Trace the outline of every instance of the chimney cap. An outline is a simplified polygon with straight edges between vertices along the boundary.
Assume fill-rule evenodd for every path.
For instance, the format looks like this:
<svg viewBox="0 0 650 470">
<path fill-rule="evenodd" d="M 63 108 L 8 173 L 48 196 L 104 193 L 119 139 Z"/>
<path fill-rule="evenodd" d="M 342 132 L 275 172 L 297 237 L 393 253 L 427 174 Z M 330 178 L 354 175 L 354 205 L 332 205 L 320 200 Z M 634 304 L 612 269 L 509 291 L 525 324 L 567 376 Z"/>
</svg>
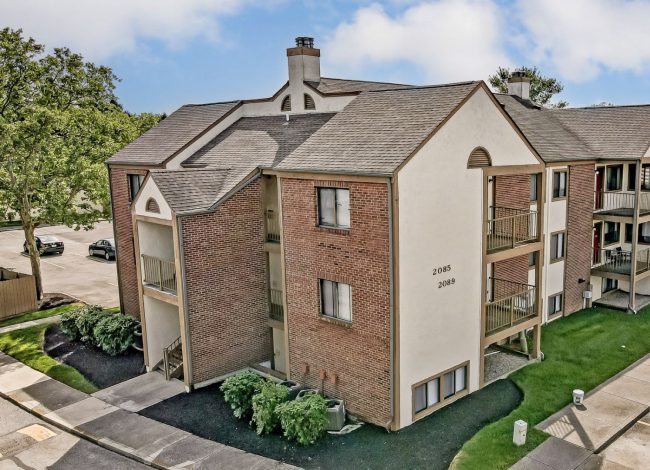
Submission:
<svg viewBox="0 0 650 470">
<path fill-rule="evenodd" d="M 531 81 L 530 77 L 527 76 L 524 70 L 520 69 L 515 69 L 510 75 L 508 81 L 511 82 L 520 82 L 525 81 L 529 82 Z"/>
<path fill-rule="evenodd" d="M 307 48 L 314 48 L 314 39 L 315 38 L 311 37 L 301 36 L 303 37 L 296 37 L 295 39 L 296 47 Z"/>
</svg>

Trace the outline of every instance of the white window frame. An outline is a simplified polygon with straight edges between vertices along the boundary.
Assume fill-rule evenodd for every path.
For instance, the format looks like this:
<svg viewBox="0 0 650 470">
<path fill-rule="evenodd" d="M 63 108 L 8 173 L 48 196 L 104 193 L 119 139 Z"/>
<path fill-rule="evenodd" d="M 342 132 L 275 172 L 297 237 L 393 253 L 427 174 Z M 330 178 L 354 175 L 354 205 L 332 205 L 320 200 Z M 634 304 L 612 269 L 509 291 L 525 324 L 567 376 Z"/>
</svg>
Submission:
<svg viewBox="0 0 650 470">
<path fill-rule="evenodd" d="M 562 292 L 549 296 L 548 305 L 548 316 L 556 315 L 562 313 L 564 305 L 563 293 Z M 558 306 L 558 298 L 559 300 L 559 309 Z M 553 311 L 551 311 L 551 307 L 553 307 Z"/>
<path fill-rule="evenodd" d="M 348 323 L 352 323 L 353 306 L 352 305 L 352 288 L 349 284 L 325 279 L 319 279 L 320 313 L 322 317 Z M 325 297 L 325 293 L 327 284 L 331 287 L 332 299 L 330 299 L 332 303 L 332 314 L 326 312 Z M 344 311 L 345 302 L 347 302 L 347 312 Z"/>
<path fill-rule="evenodd" d="M 330 228 L 345 229 L 350 229 L 351 225 L 350 202 L 350 190 L 346 188 L 317 187 L 317 210 L 318 226 Z M 334 201 L 331 214 L 324 214 L 324 209 L 322 203 L 324 200 L 323 194 L 327 191 L 333 192 Z M 327 215 L 334 222 L 326 222 Z M 347 207 L 345 207 L 345 200 L 347 196 Z"/>
<path fill-rule="evenodd" d="M 550 262 L 562 261 L 565 257 L 566 251 L 566 231 L 560 231 L 551 234 L 550 247 Z M 560 244 L 560 240 L 562 241 Z"/>
<path fill-rule="evenodd" d="M 568 170 L 559 170 L 553 172 L 552 197 L 552 199 L 564 199 L 567 197 L 568 185 Z M 557 181 L 555 180 L 557 175 Z M 555 194 L 557 189 L 557 195 Z"/>
</svg>

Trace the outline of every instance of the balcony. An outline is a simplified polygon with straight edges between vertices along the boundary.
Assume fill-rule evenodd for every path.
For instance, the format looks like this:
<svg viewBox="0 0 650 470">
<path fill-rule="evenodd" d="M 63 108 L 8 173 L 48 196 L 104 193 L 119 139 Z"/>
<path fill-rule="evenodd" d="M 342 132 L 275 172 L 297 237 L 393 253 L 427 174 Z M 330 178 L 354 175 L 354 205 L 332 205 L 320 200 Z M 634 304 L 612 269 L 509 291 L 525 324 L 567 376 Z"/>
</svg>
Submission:
<svg viewBox="0 0 650 470">
<path fill-rule="evenodd" d="M 618 248 L 612 249 L 594 249 L 592 256 L 592 274 L 602 277 L 607 277 L 607 274 L 614 274 L 628 276 L 630 275 L 632 266 L 632 252 Z M 637 251 L 636 270 L 636 275 L 650 271 L 650 248 Z"/>
<path fill-rule="evenodd" d="M 175 264 L 173 260 L 169 260 L 147 255 L 142 255 L 142 262 L 143 284 L 144 286 L 153 288 L 167 293 L 176 294 L 176 281 Z"/>
<path fill-rule="evenodd" d="M 280 226 L 278 214 L 272 210 L 266 210 L 265 213 L 266 236 L 266 240 L 269 242 L 280 243 Z"/>
<path fill-rule="evenodd" d="M 493 253 L 499 251 L 513 248 L 530 243 L 538 241 L 539 239 L 538 219 L 536 211 L 495 206 L 490 208 L 491 217 L 487 221 L 487 253 Z"/>
<path fill-rule="evenodd" d="M 594 214 L 624 217 L 633 217 L 636 197 L 634 192 L 614 192 L 594 191 Z M 650 215 L 650 193 L 641 192 L 639 201 L 640 203 L 640 216 Z"/>
<path fill-rule="evenodd" d="M 536 295 L 536 290 L 535 286 L 523 284 L 501 279 L 489 278 L 493 300 L 486 302 L 486 314 L 485 337 L 507 329 L 537 316 Z"/>
<path fill-rule="evenodd" d="M 273 320 L 284 322 L 284 316 L 282 294 L 282 290 L 270 289 L 269 298 L 269 317 Z"/>
</svg>

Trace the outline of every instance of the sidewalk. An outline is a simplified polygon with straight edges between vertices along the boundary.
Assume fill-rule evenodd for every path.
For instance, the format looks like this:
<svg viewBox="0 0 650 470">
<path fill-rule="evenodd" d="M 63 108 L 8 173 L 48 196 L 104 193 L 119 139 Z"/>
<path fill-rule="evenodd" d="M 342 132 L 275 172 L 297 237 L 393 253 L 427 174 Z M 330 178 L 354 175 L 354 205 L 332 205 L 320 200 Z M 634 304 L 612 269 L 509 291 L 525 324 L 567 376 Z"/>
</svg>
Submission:
<svg viewBox="0 0 650 470">
<path fill-rule="evenodd" d="M 22 329 L 41 324 L 45 324 L 57 322 L 60 320 L 61 316 L 56 314 L 55 316 L 47 317 L 35 320 L 32 320 L 0 328 L 0 334 L 16 330 Z"/>
<path fill-rule="evenodd" d="M 184 468 L 199 469 L 225 468 L 232 469 L 288 469 L 297 468 L 273 460 L 195 436 L 189 433 L 110 404 L 96 396 L 91 396 L 71 388 L 27 366 L 0 352 L 0 395 L 42 419 L 80 437 L 140 462 L 162 469 L 180 469 Z"/>
<path fill-rule="evenodd" d="M 535 469 L 554 470 L 573 470 L 638 468 L 638 461 L 650 462 L 650 450 L 647 446 L 647 439 L 638 437 L 639 433 L 644 433 L 650 409 L 650 355 L 648 355 L 588 393 L 582 406 L 569 405 L 535 427 L 551 435 L 551 437 L 511 468 L 515 470 Z"/>
</svg>

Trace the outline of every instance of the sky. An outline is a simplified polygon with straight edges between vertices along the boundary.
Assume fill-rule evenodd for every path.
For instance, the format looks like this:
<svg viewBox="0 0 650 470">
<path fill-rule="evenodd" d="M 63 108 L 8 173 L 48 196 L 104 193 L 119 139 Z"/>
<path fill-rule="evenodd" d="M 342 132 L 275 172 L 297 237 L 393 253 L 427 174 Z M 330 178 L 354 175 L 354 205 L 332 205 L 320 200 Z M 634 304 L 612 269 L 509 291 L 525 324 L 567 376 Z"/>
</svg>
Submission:
<svg viewBox="0 0 650 470">
<path fill-rule="evenodd" d="M 568 101 L 571 106 L 588 106 L 604 102 L 620 105 L 650 102 L 650 0 L 296 0 L 0 0 L 0 27 L 18 28 L 49 48 L 66 46 L 82 54 L 86 60 L 111 67 L 121 80 L 116 88 L 120 102 L 131 112 L 171 112 L 182 104 L 211 102 L 271 96 L 287 79 L 286 47 L 293 47 L 295 36 L 312 36 L 320 49 L 322 76 L 424 85 L 486 78 L 499 67 L 536 66 L 546 75 L 558 78 L 566 89 L 555 98 Z"/>
</svg>

